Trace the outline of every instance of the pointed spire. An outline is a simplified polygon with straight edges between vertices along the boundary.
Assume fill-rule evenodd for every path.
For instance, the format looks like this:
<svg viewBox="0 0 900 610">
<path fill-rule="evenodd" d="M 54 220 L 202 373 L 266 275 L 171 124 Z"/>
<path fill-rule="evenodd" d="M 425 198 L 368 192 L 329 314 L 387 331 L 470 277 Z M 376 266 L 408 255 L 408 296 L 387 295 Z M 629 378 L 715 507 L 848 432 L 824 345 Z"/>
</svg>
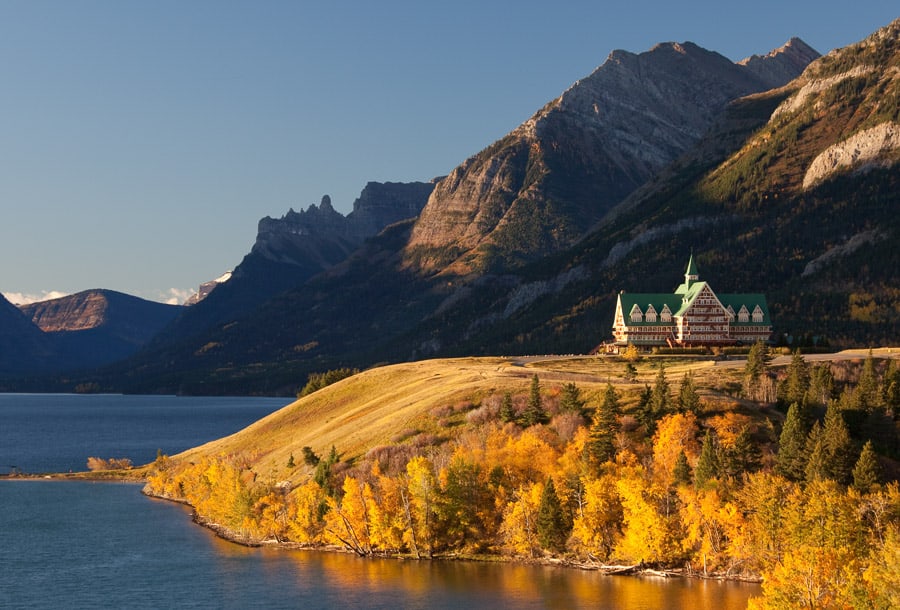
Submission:
<svg viewBox="0 0 900 610">
<path fill-rule="evenodd" d="M 696 265 L 693 258 L 693 253 L 692 251 L 689 260 L 685 274 L 685 284 L 689 286 L 691 282 L 699 281 L 699 276 Z"/>
</svg>

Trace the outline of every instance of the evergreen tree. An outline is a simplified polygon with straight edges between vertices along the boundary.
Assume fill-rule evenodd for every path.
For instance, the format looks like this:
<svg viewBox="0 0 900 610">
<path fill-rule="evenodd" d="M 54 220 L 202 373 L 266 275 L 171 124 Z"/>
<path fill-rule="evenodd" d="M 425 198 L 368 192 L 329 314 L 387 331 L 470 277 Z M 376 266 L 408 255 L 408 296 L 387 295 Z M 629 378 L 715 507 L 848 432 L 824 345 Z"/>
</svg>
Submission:
<svg viewBox="0 0 900 610">
<path fill-rule="evenodd" d="M 626 382 L 630 382 L 634 381 L 637 376 L 637 370 L 632 362 L 626 362 L 623 376 Z"/>
<path fill-rule="evenodd" d="M 535 374 L 532 379 L 528 404 L 522 416 L 523 424 L 527 427 L 546 422 L 547 417 L 543 407 L 543 404 L 540 392 L 540 382 L 537 374 Z"/>
<path fill-rule="evenodd" d="M 825 445 L 823 441 L 823 431 L 818 421 L 816 421 L 813 426 L 808 436 L 806 447 L 808 458 L 805 470 L 805 479 L 808 484 L 818 480 L 823 480 L 829 477 Z"/>
<path fill-rule="evenodd" d="M 732 478 L 738 478 L 744 473 L 756 472 L 760 467 L 762 456 L 759 447 L 754 443 L 748 427 L 745 426 L 735 439 L 733 445 L 724 452 L 724 456 L 722 469 L 726 475 Z"/>
<path fill-rule="evenodd" d="M 332 476 L 332 466 L 338 462 L 339 458 L 335 446 L 332 445 L 331 450 L 327 458 L 318 462 L 316 468 L 313 479 L 325 492 L 328 496 L 335 497 L 338 491 Z"/>
<path fill-rule="evenodd" d="M 822 440 L 826 469 L 828 477 L 843 485 L 850 484 L 852 477 L 852 471 L 856 458 L 854 446 L 847 426 L 837 405 L 832 402 L 827 409 L 822 432 Z"/>
<path fill-rule="evenodd" d="M 871 412 L 881 406 L 881 394 L 879 391 L 879 384 L 875 366 L 874 357 L 870 349 L 868 355 L 864 362 L 857 386 L 858 397 L 861 404 L 861 408 L 866 411 Z"/>
<path fill-rule="evenodd" d="M 320 462 L 320 457 L 308 446 L 304 446 L 301 450 L 303 454 L 304 463 L 311 467 L 316 467 Z"/>
<path fill-rule="evenodd" d="M 660 363 L 659 369 L 650 399 L 650 411 L 654 418 L 658 419 L 668 413 L 670 405 L 669 386 L 665 373 L 664 366 Z"/>
<path fill-rule="evenodd" d="M 690 412 L 696 414 L 700 411 L 700 397 L 696 390 L 692 375 L 685 373 L 679 389 L 677 401 L 678 411 L 682 413 Z"/>
<path fill-rule="evenodd" d="M 583 414 L 584 401 L 581 398 L 580 390 L 575 383 L 571 382 L 563 386 L 560 399 L 560 410 L 563 412 L 574 412 L 579 414 Z"/>
<path fill-rule="evenodd" d="M 880 484 L 881 474 L 881 468 L 872 445 L 872 441 L 867 441 L 863 447 L 852 473 L 853 477 L 853 487 L 862 493 L 868 493 L 872 491 Z"/>
<path fill-rule="evenodd" d="M 656 419 L 653 414 L 651 408 L 652 389 L 649 385 L 645 384 L 644 390 L 640 393 L 640 398 L 637 410 L 637 417 L 640 423 L 645 427 L 647 436 L 652 436 L 656 428 Z"/>
<path fill-rule="evenodd" d="M 792 356 L 791 362 L 788 368 L 787 375 L 779 393 L 782 404 L 788 405 L 795 403 L 802 405 L 806 404 L 807 395 L 810 385 L 810 377 L 808 365 L 799 350 L 795 350 Z"/>
<path fill-rule="evenodd" d="M 673 471 L 674 481 L 676 485 L 685 485 L 691 483 L 691 470 L 686 455 L 683 450 L 682 450 L 677 457 Z"/>
<path fill-rule="evenodd" d="M 827 405 L 829 401 L 833 398 L 834 384 L 834 379 L 830 365 L 826 363 L 817 365 L 813 367 L 810 373 L 810 386 L 807 395 L 807 404 Z"/>
<path fill-rule="evenodd" d="M 501 404 L 499 415 L 502 422 L 506 423 L 515 421 L 515 413 L 513 406 L 512 396 L 510 392 L 505 392 Z"/>
<path fill-rule="evenodd" d="M 619 409 L 618 396 L 612 385 L 608 383 L 603 401 L 594 414 L 594 420 L 586 447 L 590 464 L 597 472 L 603 464 L 615 458 L 616 452 L 615 440 L 619 430 Z"/>
<path fill-rule="evenodd" d="M 548 477 L 542 493 L 538 511 L 536 528 L 539 542 L 542 548 L 554 552 L 560 552 L 564 551 L 570 528 L 565 517 L 560 500 L 556 493 L 555 487 L 552 478 Z"/>
<path fill-rule="evenodd" d="M 758 341 L 749 350 L 744 373 L 744 394 L 754 400 L 757 396 L 761 381 L 766 372 L 767 367 L 771 357 L 768 346 L 763 341 Z"/>
<path fill-rule="evenodd" d="M 778 474 L 792 481 L 801 481 L 805 479 L 807 459 L 806 455 L 807 427 L 799 403 L 793 403 L 789 408 L 783 429 L 779 438 L 779 446 L 776 460 L 775 469 Z"/>
<path fill-rule="evenodd" d="M 892 417 L 897 418 L 900 414 L 900 367 L 896 359 L 890 359 L 884 375 L 882 386 L 882 401 L 887 411 Z"/>
<path fill-rule="evenodd" d="M 694 470 L 694 480 L 695 486 L 699 489 L 705 487 L 709 482 L 718 477 L 719 471 L 719 462 L 715 440 L 712 432 L 708 430 L 705 435 L 700 455 Z"/>
</svg>

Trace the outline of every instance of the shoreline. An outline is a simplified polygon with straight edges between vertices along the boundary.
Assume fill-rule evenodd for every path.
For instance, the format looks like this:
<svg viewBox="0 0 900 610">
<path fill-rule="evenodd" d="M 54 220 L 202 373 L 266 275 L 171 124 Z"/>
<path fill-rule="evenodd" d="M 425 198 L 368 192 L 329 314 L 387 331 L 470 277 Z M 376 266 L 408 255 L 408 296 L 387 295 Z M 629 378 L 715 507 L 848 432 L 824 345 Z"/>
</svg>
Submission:
<svg viewBox="0 0 900 610">
<path fill-rule="evenodd" d="M 667 578 L 678 578 L 752 584 L 758 585 L 762 583 L 762 578 L 755 575 L 730 575 L 722 573 L 707 573 L 689 571 L 684 568 L 667 568 L 650 564 L 621 565 L 603 564 L 596 562 L 581 562 L 555 557 L 531 558 L 500 555 L 466 555 L 456 554 L 417 558 L 411 554 L 371 553 L 360 557 L 368 558 L 391 559 L 401 561 L 463 561 L 493 563 L 503 563 L 557 567 L 587 571 L 596 571 L 608 576 L 629 576 Z M 349 549 L 334 545 L 310 545 L 272 539 L 262 540 L 241 534 L 221 525 L 205 520 L 187 501 L 151 493 L 144 488 L 140 492 L 148 498 L 166 501 L 191 507 L 191 520 L 199 526 L 209 530 L 219 538 L 231 543 L 250 548 L 272 548 L 280 550 L 327 552 L 358 554 Z"/>
</svg>

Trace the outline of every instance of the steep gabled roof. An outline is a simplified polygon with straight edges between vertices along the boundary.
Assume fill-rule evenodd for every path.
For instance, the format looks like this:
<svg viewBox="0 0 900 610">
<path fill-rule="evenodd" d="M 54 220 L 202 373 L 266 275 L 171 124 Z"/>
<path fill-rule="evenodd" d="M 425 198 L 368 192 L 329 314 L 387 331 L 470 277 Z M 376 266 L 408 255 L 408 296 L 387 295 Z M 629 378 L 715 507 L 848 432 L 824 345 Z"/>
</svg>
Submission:
<svg viewBox="0 0 900 610">
<path fill-rule="evenodd" d="M 642 313 L 646 313 L 649 305 L 653 305 L 658 315 L 666 305 L 673 314 L 682 306 L 682 299 L 681 295 L 666 293 L 620 293 L 619 298 L 622 305 L 622 310 L 627 326 L 657 326 L 661 325 L 670 326 L 671 322 L 662 322 L 658 316 L 656 322 L 646 322 L 646 318 L 641 322 L 631 322 L 628 316 L 635 305 L 640 308 Z"/>
<path fill-rule="evenodd" d="M 763 314 L 763 322 L 752 322 L 752 316 L 749 322 L 740 322 L 741 325 L 748 325 L 766 326 L 771 325 L 770 317 L 766 299 L 763 294 L 753 293 L 748 293 L 744 294 L 728 294 L 718 295 L 720 301 L 726 308 L 730 305 L 737 314 L 743 304 L 751 314 L 758 305 Z"/>
</svg>

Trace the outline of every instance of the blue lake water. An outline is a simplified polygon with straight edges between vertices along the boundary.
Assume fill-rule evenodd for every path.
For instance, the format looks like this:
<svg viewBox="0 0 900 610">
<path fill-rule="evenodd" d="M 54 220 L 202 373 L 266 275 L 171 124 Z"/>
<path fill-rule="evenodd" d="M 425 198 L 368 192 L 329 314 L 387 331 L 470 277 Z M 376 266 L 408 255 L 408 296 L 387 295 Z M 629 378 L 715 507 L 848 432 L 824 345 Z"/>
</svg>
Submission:
<svg viewBox="0 0 900 610">
<path fill-rule="evenodd" d="M 487 563 L 364 559 L 345 554 L 246 548 L 220 540 L 209 531 L 193 524 L 187 508 L 142 496 L 138 484 L 11 480 L 0 483 L 0 608 L 578 608 L 615 609 L 710 608 L 727 610 L 745 607 L 748 596 L 760 594 L 759 586 L 691 580 L 620 577 L 562 568 Z M 0 462 L 32 472 L 84 469 L 86 456 L 130 457 L 136 464 L 153 460 L 158 448 L 170 454 L 235 431 L 282 405 L 285 399 L 0 395 Z"/>
</svg>

